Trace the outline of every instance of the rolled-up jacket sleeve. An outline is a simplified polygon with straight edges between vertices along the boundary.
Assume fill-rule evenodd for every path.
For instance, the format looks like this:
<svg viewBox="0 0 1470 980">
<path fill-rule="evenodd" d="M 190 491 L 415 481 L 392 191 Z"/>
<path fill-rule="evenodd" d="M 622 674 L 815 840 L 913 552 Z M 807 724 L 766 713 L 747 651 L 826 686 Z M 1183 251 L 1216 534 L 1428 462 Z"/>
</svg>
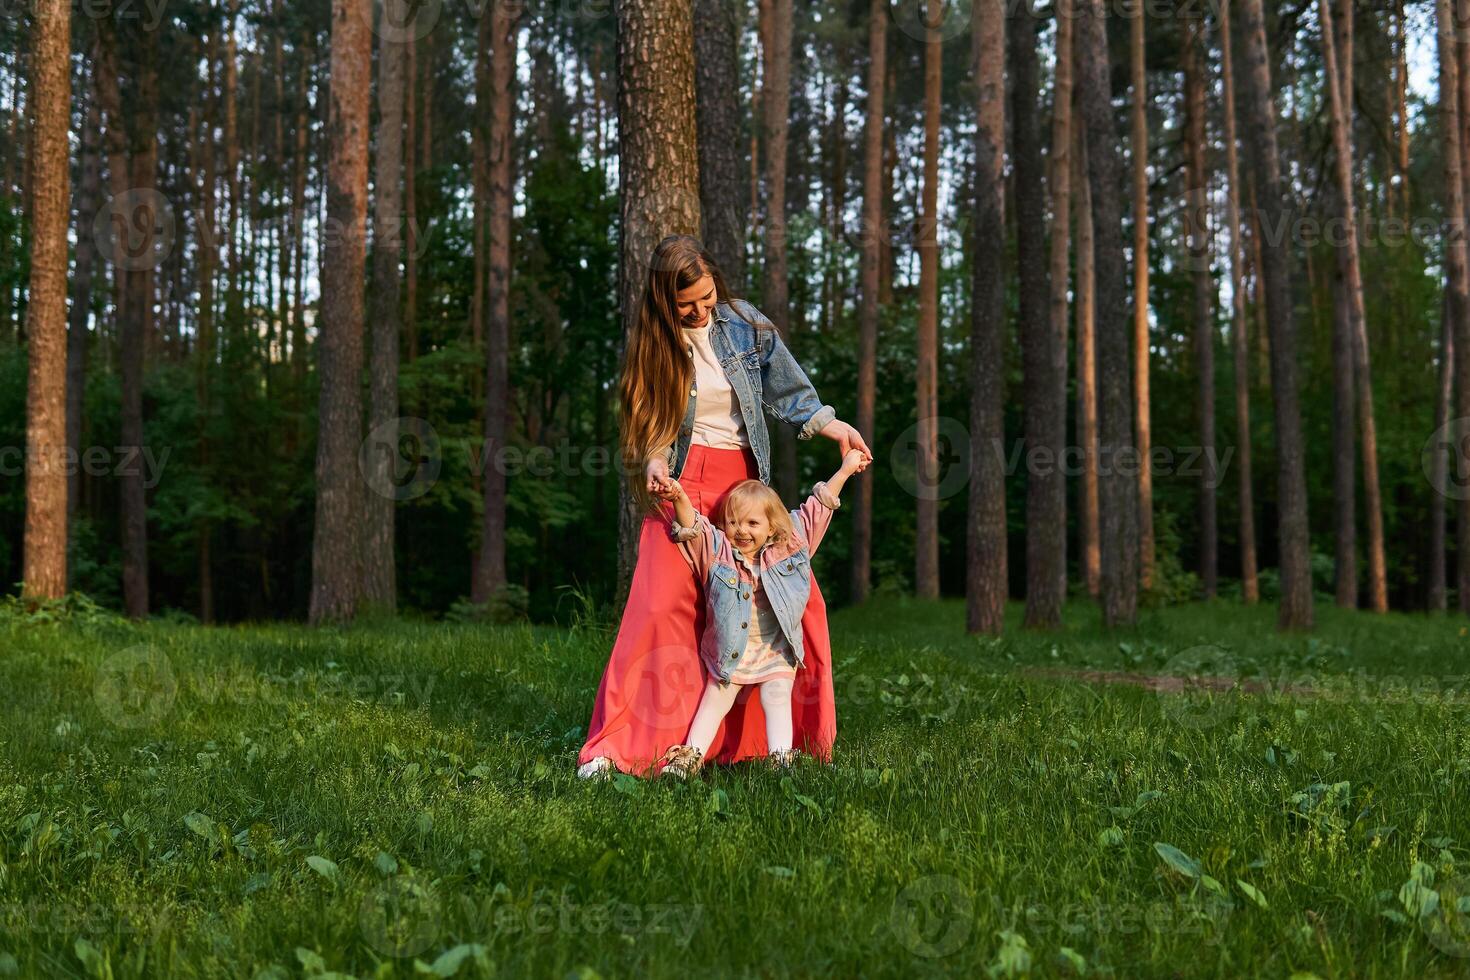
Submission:
<svg viewBox="0 0 1470 980">
<path fill-rule="evenodd" d="M 766 411 L 774 417 L 798 428 L 797 439 L 809 440 L 837 416 L 835 407 L 823 403 L 806 374 L 782 339 L 779 331 L 769 319 L 751 304 L 740 301 L 740 310 L 748 316 L 757 328 L 761 365 L 762 402 Z"/>
<path fill-rule="evenodd" d="M 807 540 L 810 553 L 814 554 L 830 524 L 834 511 L 840 507 L 840 499 L 831 492 L 826 482 L 822 481 L 816 484 L 812 493 L 799 509 L 791 512 L 794 522 L 797 523 Z"/>
<path fill-rule="evenodd" d="M 681 525 L 676 518 L 671 520 L 670 536 L 679 546 L 682 553 L 696 575 L 702 581 L 706 577 L 716 548 L 716 530 L 711 522 L 702 514 L 696 512 L 694 523 L 689 526 Z"/>
</svg>

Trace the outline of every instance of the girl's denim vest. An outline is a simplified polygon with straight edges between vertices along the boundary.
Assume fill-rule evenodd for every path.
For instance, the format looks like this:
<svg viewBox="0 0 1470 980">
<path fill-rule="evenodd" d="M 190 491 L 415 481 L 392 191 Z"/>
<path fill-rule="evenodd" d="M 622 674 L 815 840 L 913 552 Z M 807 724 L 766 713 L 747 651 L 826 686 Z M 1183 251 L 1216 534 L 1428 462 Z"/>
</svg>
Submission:
<svg viewBox="0 0 1470 980">
<path fill-rule="evenodd" d="M 757 579 L 736 554 L 732 541 L 703 514 L 696 513 L 694 525 L 686 528 L 673 521 L 669 537 L 679 543 L 693 570 L 705 586 L 706 628 L 702 634 L 700 655 L 711 675 L 728 684 L 730 671 L 746 651 Z M 825 482 L 819 482 L 800 508 L 788 512 L 795 532 L 788 541 L 768 545 L 758 554 L 759 581 L 798 665 L 805 664 L 802 621 L 811 591 L 811 558 L 822 540 L 840 500 L 830 493 Z"/>
<path fill-rule="evenodd" d="M 822 403 L 807 376 L 784 343 L 772 322 L 745 300 L 735 299 L 729 304 L 719 302 L 711 314 L 710 343 L 737 397 L 749 443 L 759 468 L 759 480 L 769 485 L 771 468 L 769 436 L 762 411 L 798 429 L 797 439 L 809 439 L 837 416 L 834 407 Z M 678 478 L 687 459 L 695 420 L 697 388 L 692 381 L 686 412 L 675 441 L 666 452 L 671 477 Z"/>
</svg>

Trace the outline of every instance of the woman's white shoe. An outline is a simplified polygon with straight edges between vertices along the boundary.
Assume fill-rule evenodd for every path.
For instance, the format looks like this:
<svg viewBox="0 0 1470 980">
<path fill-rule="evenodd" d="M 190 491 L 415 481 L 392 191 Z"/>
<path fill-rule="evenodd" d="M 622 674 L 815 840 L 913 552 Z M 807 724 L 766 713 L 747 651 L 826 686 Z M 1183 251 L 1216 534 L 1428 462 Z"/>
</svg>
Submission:
<svg viewBox="0 0 1470 980">
<path fill-rule="evenodd" d="M 579 766 L 577 773 L 578 778 L 589 779 L 609 778 L 615 770 L 612 761 L 609 757 L 597 757 Z"/>
</svg>

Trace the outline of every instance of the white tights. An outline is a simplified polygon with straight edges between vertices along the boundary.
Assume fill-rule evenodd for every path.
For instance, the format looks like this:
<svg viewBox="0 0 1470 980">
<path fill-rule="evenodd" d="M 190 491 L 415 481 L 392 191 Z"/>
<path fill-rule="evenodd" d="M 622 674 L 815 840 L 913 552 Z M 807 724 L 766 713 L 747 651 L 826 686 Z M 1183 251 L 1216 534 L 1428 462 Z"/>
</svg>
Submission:
<svg viewBox="0 0 1470 980">
<path fill-rule="evenodd" d="M 761 703 L 765 715 L 768 752 L 786 751 L 792 748 L 793 728 L 791 708 L 792 680 L 788 678 L 778 678 L 758 684 Z M 709 677 L 690 730 L 686 743 L 706 754 L 720 724 L 744 686 L 736 684 L 723 685 Z"/>
</svg>

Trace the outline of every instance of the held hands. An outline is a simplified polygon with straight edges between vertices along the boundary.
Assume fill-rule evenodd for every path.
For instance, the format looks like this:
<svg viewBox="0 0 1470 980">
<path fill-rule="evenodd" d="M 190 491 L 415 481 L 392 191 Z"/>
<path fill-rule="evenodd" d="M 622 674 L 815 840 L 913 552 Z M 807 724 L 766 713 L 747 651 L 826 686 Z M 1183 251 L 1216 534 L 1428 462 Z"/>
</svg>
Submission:
<svg viewBox="0 0 1470 980">
<path fill-rule="evenodd" d="M 873 456 L 862 436 L 856 428 L 838 419 L 834 419 L 820 430 L 820 434 L 837 441 L 844 458 L 844 466 L 849 453 L 855 450 L 860 451 L 868 463 L 872 462 Z"/>
<path fill-rule="evenodd" d="M 679 482 L 670 477 L 659 482 L 659 484 L 650 490 L 653 496 L 665 501 L 676 502 L 687 499 L 685 492 Z"/>
<path fill-rule="evenodd" d="M 845 453 L 840 471 L 844 476 L 865 471 L 871 463 L 871 457 L 862 450 L 857 448 L 852 448 Z"/>
<path fill-rule="evenodd" d="M 649 493 L 662 499 L 672 499 L 663 495 L 669 484 L 675 482 L 670 479 L 667 460 L 661 456 L 656 456 L 649 459 L 646 466 L 646 488 Z"/>
</svg>

